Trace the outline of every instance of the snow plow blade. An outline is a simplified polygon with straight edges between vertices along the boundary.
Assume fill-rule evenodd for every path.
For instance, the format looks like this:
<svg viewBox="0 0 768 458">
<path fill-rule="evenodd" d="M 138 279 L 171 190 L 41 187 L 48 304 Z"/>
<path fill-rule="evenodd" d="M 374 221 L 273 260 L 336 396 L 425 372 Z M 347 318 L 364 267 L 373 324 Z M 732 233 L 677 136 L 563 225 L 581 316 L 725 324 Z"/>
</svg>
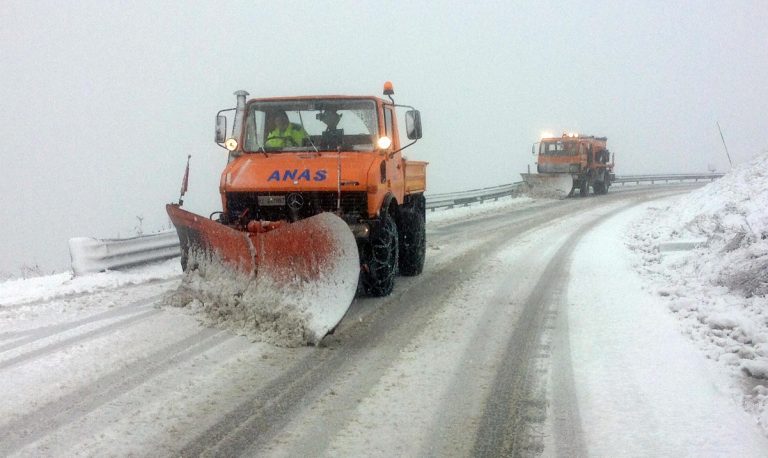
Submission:
<svg viewBox="0 0 768 458">
<path fill-rule="evenodd" d="M 520 174 L 528 187 L 529 193 L 536 196 L 563 198 L 570 196 L 573 189 L 573 179 L 571 175 L 566 173 L 549 173 L 545 174 Z"/>
<path fill-rule="evenodd" d="M 259 292 L 253 295 L 242 295 L 238 299 L 256 300 L 259 304 L 246 303 L 244 307 L 259 307 L 262 313 L 289 315 L 301 322 L 307 343 L 316 344 L 341 321 L 355 296 L 360 268 L 358 252 L 355 239 L 346 223 L 333 213 L 324 213 L 292 223 L 272 223 L 267 227 L 254 220 L 248 230 L 238 230 L 207 218 L 186 211 L 171 203 L 166 207 L 169 216 L 176 228 L 182 249 L 182 263 L 187 271 L 196 269 L 201 261 L 218 263 L 232 274 L 234 281 L 247 284 L 241 287 Z"/>
</svg>

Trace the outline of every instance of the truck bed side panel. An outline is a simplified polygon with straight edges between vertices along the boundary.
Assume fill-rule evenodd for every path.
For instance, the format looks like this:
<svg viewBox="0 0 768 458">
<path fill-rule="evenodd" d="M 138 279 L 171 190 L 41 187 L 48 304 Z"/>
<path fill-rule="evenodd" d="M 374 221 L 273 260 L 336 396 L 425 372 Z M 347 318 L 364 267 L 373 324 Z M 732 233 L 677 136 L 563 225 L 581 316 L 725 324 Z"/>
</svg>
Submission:
<svg viewBox="0 0 768 458">
<path fill-rule="evenodd" d="M 423 161 L 412 161 L 404 160 L 405 174 L 405 194 L 420 193 L 424 192 L 426 189 L 426 167 L 428 163 Z"/>
</svg>

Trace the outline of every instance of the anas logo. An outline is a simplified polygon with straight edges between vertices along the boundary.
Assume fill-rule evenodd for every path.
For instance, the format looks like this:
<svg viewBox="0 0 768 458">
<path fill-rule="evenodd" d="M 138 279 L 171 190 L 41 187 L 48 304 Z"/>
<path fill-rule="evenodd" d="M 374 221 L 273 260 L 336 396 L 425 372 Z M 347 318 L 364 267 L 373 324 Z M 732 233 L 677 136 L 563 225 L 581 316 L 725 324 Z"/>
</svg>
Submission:
<svg viewBox="0 0 768 458">
<path fill-rule="evenodd" d="M 314 181 L 316 182 L 325 181 L 327 177 L 327 171 L 324 169 L 316 170 L 313 175 L 309 168 L 302 170 L 296 169 L 291 170 L 283 170 L 285 171 L 276 170 L 271 173 L 268 178 L 267 182 L 276 181 L 291 181 L 295 182 L 304 181 Z"/>
</svg>

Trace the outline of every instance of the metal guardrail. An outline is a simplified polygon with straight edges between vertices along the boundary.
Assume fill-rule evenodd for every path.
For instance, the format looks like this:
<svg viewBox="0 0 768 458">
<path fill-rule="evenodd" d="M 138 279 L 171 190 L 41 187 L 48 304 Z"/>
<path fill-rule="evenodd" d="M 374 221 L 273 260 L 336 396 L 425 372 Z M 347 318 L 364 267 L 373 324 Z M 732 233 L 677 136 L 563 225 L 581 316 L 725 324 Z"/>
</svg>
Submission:
<svg viewBox="0 0 768 458">
<path fill-rule="evenodd" d="M 667 183 L 671 181 L 692 181 L 697 182 L 700 180 L 706 180 L 713 181 L 724 176 L 724 173 L 709 173 L 707 174 L 668 174 L 646 175 L 627 175 L 617 176 L 613 183 L 621 183 L 622 185 L 626 183 L 634 183 L 638 184 L 642 182 L 649 182 L 654 185 L 657 182 L 663 182 Z"/>
<path fill-rule="evenodd" d="M 493 199 L 518 193 L 524 182 L 516 182 L 510 184 L 452 193 L 434 194 L 426 196 L 426 208 L 432 210 L 443 208 L 450 208 Z M 636 183 L 634 184 L 647 183 L 656 184 L 656 182 L 685 181 L 713 180 L 723 177 L 723 173 L 710 173 L 708 174 L 663 174 L 627 175 L 617 176 L 612 183 L 617 184 Z"/>
<path fill-rule="evenodd" d="M 145 264 L 180 256 L 179 240 L 175 229 L 154 234 L 124 239 L 100 239 L 81 237 L 69 239 L 69 244 L 72 268 L 75 275 L 113 270 Z"/>
<path fill-rule="evenodd" d="M 426 208 L 432 210 L 439 208 L 449 208 L 460 205 L 466 205 L 477 202 L 481 202 L 511 195 L 519 191 L 519 187 L 524 183 L 522 181 L 514 183 L 491 187 L 451 193 L 435 194 L 426 196 Z"/>
<path fill-rule="evenodd" d="M 125 239 L 111 239 L 75 238 L 69 240 L 72 267 L 75 275 L 129 267 L 172 258 L 180 255 L 178 238 L 175 229 L 150 235 Z M 465 206 L 516 194 L 521 192 L 520 188 L 525 182 L 517 182 L 497 186 L 450 193 L 434 194 L 426 196 L 426 208 L 433 211 L 439 208 L 451 208 L 457 206 Z M 613 183 L 657 183 L 655 182 L 714 180 L 723 176 L 723 174 L 658 174 L 656 175 L 631 175 L 617 176 Z"/>
</svg>

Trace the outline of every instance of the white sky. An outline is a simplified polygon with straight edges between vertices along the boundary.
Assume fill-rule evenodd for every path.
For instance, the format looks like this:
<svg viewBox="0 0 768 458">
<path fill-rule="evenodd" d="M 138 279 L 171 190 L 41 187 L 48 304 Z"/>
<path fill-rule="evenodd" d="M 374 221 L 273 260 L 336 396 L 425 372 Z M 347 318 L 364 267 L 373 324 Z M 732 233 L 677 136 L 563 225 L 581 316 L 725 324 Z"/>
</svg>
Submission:
<svg viewBox="0 0 768 458">
<path fill-rule="evenodd" d="M 574 131 L 607 136 L 620 174 L 706 171 L 710 164 L 725 171 L 727 163 L 715 122 L 720 121 L 734 162 L 743 162 L 768 147 L 768 86 L 768 4 L 760 1 L 698 2 L 484 2 L 476 4 L 453 2 L 227 2 L 95 1 L 61 2 L 4 0 L 0 6 L 0 184 L 0 272 L 16 271 L 20 266 L 38 264 L 45 269 L 68 267 L 66 240 L 74 236 L 116 237 L 134 235 L 138 216 L 144 217 L 143 230 L 152 231 L 168 225 L 163 204 L 176 199 L 186 155 L 193 154 L 188 208 L 206 214 L 219 208 L 218 176 L 226 154 L 212 142 L 214 113 L 234 104 L 233 90 L 246 89 L 254 96 L 325 94 L 379 94 L 384 80 L 394 81 L 397 101 L 421 109 L 425 138 L 409 151 L 409 158 L 429 160 L 429 191 L 446 192 L 517 181 L 531 161 L 530 148 L 542 131 Z"/>
</svg>

